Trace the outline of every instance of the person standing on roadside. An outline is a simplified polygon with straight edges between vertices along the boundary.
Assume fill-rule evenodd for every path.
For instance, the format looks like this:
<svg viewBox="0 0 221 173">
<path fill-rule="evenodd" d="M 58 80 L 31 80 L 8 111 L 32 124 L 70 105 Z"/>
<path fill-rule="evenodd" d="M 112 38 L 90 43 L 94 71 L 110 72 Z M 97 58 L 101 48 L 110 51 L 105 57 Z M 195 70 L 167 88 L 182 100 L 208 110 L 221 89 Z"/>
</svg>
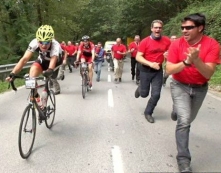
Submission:
<svg viewBox="0 0 221 173">
<path fill-rule="evenodd" d="M 102 49 L 102 45 L 101 42 L 98 42 L 97 47 L 95 49 L 95 53 L 94 66 L 94 70 L 97 75 L 96 80 L 98 82 L 100 81 L 100 77 L 102 64 L 104 62 L 104 58 L 105 52 L 103 48 Z"/>
<path fill-rule="evenodd" d="M 166 86 L 166 82 L 169 76 L 164 70 L 163 79 L 163 86 L 165 87 Z M 177 39 L 178 38 L 174 35 L 173 35 L 170 37 L 171 43 Z M 164 53 L 165 63 L 167 61 L 168 53 L 168 51 Z"/>
<path fill-rule="evenodd" d="M 76 57 L 75 55 L 77 52 L 76 48 L 72 43 L 71 41 L 68 41 L 68 45 L 66 46 L 65 50 L 67 54 L 67 63 L 69 68 L 69 72 L 72 73 L 72 65 L 74 65 L 75 60 L 76 62 Z"/>
<path fill-rule="evenodd" d="M 131 42 L 129 45 L 129 51 L 127 51 L 131 53 L 131 71 L 132 79 L 133 81 L 136 73 L 136 84 L 139 84 L 140 77 L 139 76 L 140 72 L 138 68 L 138 63 L 136 59 L 136 56 L 140 42 L 140 37 L 139 35 L 135 35 L 134 40 L 134 42 Z"/>
<path fill-rule="evenodd" d="M 64 73 L 66 64 L 66 60 L 65 51 L 66 45 L 65 41 L 62 41 L 60 44 L 62 51 L 62 63 L 59 69 L 59 73 L 57 79 L 58 80 L 64 80 L 65 76 Z"/>
<path fill-rule="evenodd" d="M 121 43 L 121 38 L 117 38 L 116 40 L 116 44 L 112 46 L 111 51 L 112 51 L 111 53 L 113 58 L 114 66 L 114 75 L 115 77 L 114 82 L 117 83 L 121 82 L 122 80 L 123 66 L 124 64 L 123 59 L 126 54 L 126 47 L 125 45 Z"/>
<path fill-rule="evenodd" d="M 220 63 L 219 55 L 220 51 L 220 47 L 219 43 L 215 40 L 205 35 L 204 34 L 206 19 L 204 15 L 199 13 L 187 15 L 182 21 L 181 28 L 183 36 L 175 41 L 171 45 L 169 49 L 167 62 L 166 67 L 166 72 L 168 75 L 172 74 L 172 81 L 170 84 L 171 94 L 173 102 L 173 110 L 171 114 L 172 120 L 177 121 L 176 132 L 176 141 L 178 153 L 176 158 L 177 158 L 178 167 L 180 172 L 193 172 L 190 165 L 191 159 L 189 148 L 189 136 L 190 128 L 191 124 L 195 118 L 204 100 L 208 90 L 208 82 L 211 77 L 214 73 L 216 68 L 216 65 Z"/>
<path fill-rule="evenodd" d="M 162 36 L 163 22 L 160 20 L 154 20 L 151 25 L 151 31 L 152 31 L 151 35 L 143 39 L 140 44 L 136 57 L 136 60 L 141 64 L 139 68 L 140 70 L 140 83 L 138 87 L 135 92 L 135 98 L 138 98 L 140 96 L 144 98 L 148 97 L 150 90 L 150 86 L 151 88 L 151 96 L 147 104 L 144 114 L 148 122 L 153 123 L 154 123 L 154 119 L 152 116 L 154 110 L 160 98 L 161 91 L 163 80 L 163 73 L 162 64 L 164 61 L 164 54 L 168 49 L 170 45 L 170 40 L 167 36 Z"/>
</svg>

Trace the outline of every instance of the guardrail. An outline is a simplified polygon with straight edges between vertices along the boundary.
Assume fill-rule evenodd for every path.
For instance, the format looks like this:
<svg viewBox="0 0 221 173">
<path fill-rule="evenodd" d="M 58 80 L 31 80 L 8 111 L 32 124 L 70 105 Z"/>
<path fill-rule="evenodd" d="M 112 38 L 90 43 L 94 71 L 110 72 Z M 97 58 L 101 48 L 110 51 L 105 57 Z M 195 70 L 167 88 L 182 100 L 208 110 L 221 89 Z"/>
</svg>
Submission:
<svg viewBox="0 0 221 173">
<path fill-rule="evenodd" d="M 0 74 L 5 73 L 12 71 L 12 70 L 15 66 L 17 63 L 13 64 L 0 65 Z M 27 62 L 25 66 L 22 68 L 28 68 L 32 65 L 34 61 L 30 61 L 28 62 Z"/>
<path fill-rule="evenodd" d="M 6 77 L 8 73 L 12 71 L 12 70 L 15 66 L 17 63 L 13 64 L 0 65 L 0 77 L 2 81 L 3 81 L 5 77 Z M 30 68 L 34 61 L 31 61 L 27 62 L 25 66 L 24 65 L 23 69 L 28 68 Z"/>
</svg>

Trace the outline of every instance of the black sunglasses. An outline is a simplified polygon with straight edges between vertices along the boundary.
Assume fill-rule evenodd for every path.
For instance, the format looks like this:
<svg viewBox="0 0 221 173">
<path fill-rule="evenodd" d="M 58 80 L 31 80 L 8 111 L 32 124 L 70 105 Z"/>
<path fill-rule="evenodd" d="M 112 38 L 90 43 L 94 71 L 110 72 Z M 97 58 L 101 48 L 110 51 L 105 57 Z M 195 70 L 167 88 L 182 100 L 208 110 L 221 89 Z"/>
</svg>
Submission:
<svg viewBox="0 0 221 173">
<path fill-rule="evenodd" d="M 181 30 L 187 29 L 185 30 L 190 30 L 198 26 L 181 26 Z"/>
</svg>

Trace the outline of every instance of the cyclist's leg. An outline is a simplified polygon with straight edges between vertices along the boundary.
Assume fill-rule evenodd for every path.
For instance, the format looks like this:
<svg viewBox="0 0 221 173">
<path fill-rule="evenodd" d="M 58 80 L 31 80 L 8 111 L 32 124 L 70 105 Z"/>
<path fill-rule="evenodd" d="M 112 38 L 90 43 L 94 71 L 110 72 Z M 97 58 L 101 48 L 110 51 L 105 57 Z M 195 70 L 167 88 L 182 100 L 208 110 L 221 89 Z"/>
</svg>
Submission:
<svg viewBox="0 0 221 173">
<path fill-rule="evenodd" d="M 30 77 L 37 77 L 42 73 L 43 69 L 41 65 L 42 64 L 40 64 L 36 62 L 34 63 L 33 63 L 30 69 L 29 74 Z"/>
<path fill-rule="evenodd" d="M 43 70 L 43 66 L 37 61 L 33 63 L 29 71 L 29 76 L 32 77 L 37 77 L 41 74 Z M 35 91 L 35 95 L 36 99 L 38 97 L 40 97 L 37 91 L 37 88 Z"/>
<path fill-rule="evenodd" d="M 90 87 L 92 87 L 93 71 L 93 68 L 92 57 L 86 59 L 87 63 L 90 63 L 88 65 L 89 71 L 89 75 Z"/>
<path fill-rule="evenodd" d="M 51 79 L 53 83 L 53 85 L 55 89 L 55 95 L 60 94 L 60 85 L 57 80 L 57 76 L 59 71 L 59 69 L 58 69 L 54 71 Z"/>
</svg>

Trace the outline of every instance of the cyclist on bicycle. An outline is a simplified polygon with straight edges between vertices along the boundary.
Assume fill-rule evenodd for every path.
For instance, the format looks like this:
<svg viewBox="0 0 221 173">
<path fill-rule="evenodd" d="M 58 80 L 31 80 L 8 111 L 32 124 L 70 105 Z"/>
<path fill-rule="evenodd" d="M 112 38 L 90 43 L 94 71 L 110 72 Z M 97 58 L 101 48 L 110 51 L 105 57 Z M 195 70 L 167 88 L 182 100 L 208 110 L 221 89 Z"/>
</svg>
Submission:
<svg viewBox="0 0 221 173">
<path fill-rule="evenodd" d="M 49 25 L 41 25 L 43 26 L 39 27 L 36 33 L 36 38 L 32 40 L 29 44 L 28 48 L 21 59 L 19 61 L 10 74 L 6 79 L 7 81 L 11 81 L 15 75 L 16 74 L 20 72 L 25 64 L 30 60 L 34 53 L 38 51 L 39 55 L 37 59 L 32 65 L 29 72 L 29 76 L 32 77 L 38 77 L 44 71 L 45 76 L 46 75 L 52 75 L 53 82 L 55 89 L 55 94 L 60 94 L 60 86 L 56 79 L 58 73 L 58 69 L 54 69 L 61 64 L 62 60 L 61 59 L 61 49 L 60 45 L 54 38 L 54 32 L 53 28 Z M 36 91 L 36 98 L 40 96 L 38 94 Z"/>
<path fill-rule="evenodd" d="M 88 63 L 89 73 L 89 78 L 90 82 L 89 85 L 91 90 L 92 88 L 93 71 L 93 63 L 95 56 L 95 51 L 94 44 L 90 41 L 90 37 L 86 35 L 82 37 L 82 42 L 79 46 L 76 61 L 77 59 L 77 63 L 80 59 L 81 63 L 86 62 Z"/>
</svg>

